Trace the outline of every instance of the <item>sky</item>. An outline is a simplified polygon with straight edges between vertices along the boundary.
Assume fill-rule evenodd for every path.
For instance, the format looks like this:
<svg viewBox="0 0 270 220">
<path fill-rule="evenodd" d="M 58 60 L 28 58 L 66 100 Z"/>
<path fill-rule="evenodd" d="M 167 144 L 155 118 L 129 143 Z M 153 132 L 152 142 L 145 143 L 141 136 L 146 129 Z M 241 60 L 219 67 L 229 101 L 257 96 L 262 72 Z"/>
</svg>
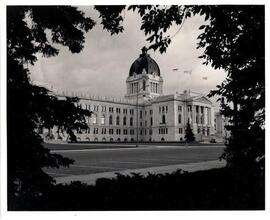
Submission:
<svg viewBox="0 0 270 220">
<path fill-rule="evenodd" d="M 103 28 L 98 17 L 98 12 L 91 7 L 84 6 L 79 8 L 88 16 L 97 22 L 93 29 L 89 31 L 86 35 L 85 43 L 83 51 L 78 54 L 73 54 L 66 48 L 56 45 L 60 50 L 59 56 L 47 58 L 38 55 L 38 60 L 35 65 L 30 67 L 31 75 L 32 80 L 51 85 L 61 90 L 86 92 L 92 95 L 110 96 L 117 97 L 124 97 L 126 90 L 126 82 L 131 64 L 140 56 L 141 48 L 149 45 L 144 34 L 140 29 L 141 20 L 137 14 L 130 11 L 123 12 L 124 19 L 123 24 L 124 28 L 124 32 L 113 36 Z M 172 36 L 177 33 L 168 48 L 166 54 L 161 54 L 157 51 L 147 51 L 150 55 L 159 65 L 164 82 L 163 90 L 164 94 L 171 94 L 177 91 L 189 90 L 206 94 L 213 89 L 225 79 L 226 73 L 222 70 L 215 70 L 209 66 L 202 65 L 203 60 L 198 58 L 204 51 L 196 49 L 197 37 L 202 31 L 197 29 L 204 23 L 204 18 L 200 16 L 196 16 L 186 20 L 178 33 L 179 26 L 173 26 L 168 33 Z M 188 75 L 186 71 L 192 72 Z M 174 72 L 173 69 L 179 69 Z"/>
</svg>

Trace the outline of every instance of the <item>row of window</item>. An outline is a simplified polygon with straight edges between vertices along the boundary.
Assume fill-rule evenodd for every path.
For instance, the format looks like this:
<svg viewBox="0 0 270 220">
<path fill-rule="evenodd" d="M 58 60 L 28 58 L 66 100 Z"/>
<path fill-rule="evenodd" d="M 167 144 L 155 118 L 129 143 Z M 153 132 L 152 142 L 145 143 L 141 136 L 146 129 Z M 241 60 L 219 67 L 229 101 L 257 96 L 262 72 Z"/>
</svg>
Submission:
<svg viewBox="0 0 270 220">
<path fill-rule="evenodd" d="M 195 123 L 199 124 L 204 124 L 205 121 L 203 116 L 196 116 L 195 121 Z M 91 119 L 93 124 L 96 124 L 97 122 L 97 118 L 96 114 L 94 114 L 90 117 L 92 118 L 87 118 L 86 122 L 90 123 L 90 119 Z M 103 114 L 100 118 L 100 124 L 105 124 L 105 117 Z M 161 124 L 166 124 L 166 115 L 162 115 Z M 113 117 L 111 114 L 109 117 L 109 125 L 113 125 Z M 181 124 L 182 122 L 182 114 L 179 114 L 178 117 L 178 124 Z M 116 125 L 120 125 L 120 116 L 116 116 Z M 127 124 L 127 119 L 125 115 L 123 118 L 123 126 L 126 126 Z M 133 119 L 131 116 L 129 123 L 130 126 L 133 126 Z M 153 120 L 151 116 L 150 121 L 150 126 L 154 125 L 153 124 Z M 146 119 L 145 121 L 145 128 L 148 125 Z M 144 126 L 143 125 L 142 121 L 141 123 L 140 121 L 140 127 Z M 189 116 L 189 120 L 191 123 L 191 119 Z"/>
<path fill-rule="evenodd" d="M 115 139 L 115 140 L 112 138 L 108 139 L 108 140 L 104 137 L 101 139 L 99 139 L 103 142 L 109 141 L 111 142 L 116 141 L 120 142 L 122 140 L 119 138 Z M 96 142 L 97 142 L 100 140 L 96 137 L 92 140 Z M 92 141 L 89 137 L 86 137 L 85 140 L 88 141 Z M 129 141 L 127 138 L 124 138 L 123 141 Z M 130 141 L 132 142 L 134 142 L 134 138 L 131 138 Z M 79 137 L 76 138 L 78 139 L 76 140 L 81 141 L 81 138 Z M 149 141 L 151 141 L 150 139 Z"/>
<path fill-rule="evenodd" d="M 168 134 L 168 128 L 159 128 L 159 134 Z"/>
<path fill-rule="evenodd" d="M 202 106 L 197 106 L 196 104 L 196 113 L 199 113 L 199 109 L 201 109 L 201 113 L 204 113 L 204 107 Z M 192 112 L 192 106 L 190 105 L 188 105 L 188 112 Z M 182 111 L 182 107 L 180 104 L 178 107 L 178 111 L 182 112 L 180 111 Z"/>
<path fill-rule="evenodd" d="M 168 134 L 168 128 L 159 128 L 159 134 Z M 183 134 L 183 128 L 179 128 L 179 134 Z"/>
<path fill-rule="evenodd" d="M 116 138 L 115 140 L 112 138 L 109 139 L 110 142 L 117 141 L 119 142 L 122 141 L 120 138 Z M 104 137 L 101 139 L 99 139 L 103 142 L 105 142 L 108 140 Z M 96 137 L 92 140 L 97 142 L 100 140 Z M 88 137 L 86 137 L 85 140 L 88 141 L 93 141 Z M 124 138 L 123 141 L 125 142 L 130 141 L 126 138 Z M 159 140 L 161 141 L 165 141 L 165 138 L 163 137 Z M 133 137 L 132 139 L 131 137 L 130 142 L 134 142 L 135 141 Z M 149 142 L 153 141 L 152 138 L 149 138 L 148 140 Z M 79 137 L 76 138 L 78 139 L 76 140 L 81 141 L 81 138 Z M 181 136 L 180 141 L 183 141 L 183 139 Z M 142 142 L 143 140 L 141 139 L 140 141 Z"/>
<path fill-rule="evenodd" d="M 168 110 L 168 106 L 159 106 L 159 113 L 161 113 L 162 111 L 162 113 L 166 112 L 167 114 Z"/>
<path fill-rule="evenodd" d="M 134 135 L 135 133 L 134 129 L 129 129 L 131 130 L 125 129 L 116 129 L 110 128 L 108 129 L 104 128 L 98 129 L 100 128 L 91 128 L 93 129 L 87 128 L 89 129 L 81 130 L 83 129 L 78 129 L 77 132 L 79 134 L 88 134 L 92 133 L 95 134 L 99 134 L 99 130 L 100 132 L 100 134 L 107 134 L 107 130 L 108 130 L 108 134 L 113 135 L 113 134 L 122 135 L 120 134 L 126 135 L 131 134 L 129 135 Z M 143 132 L 146 136 L 148 130 L 149 135 L 152 135 L 152 129 L 143 129 L 139 129 L 140 134 L 143 135 Z M 142 131 L 144 130 L 144 132 Z"/>
<path fill-rule="evenodd" d="M 86 120 L 89 124 L 92 119 L 92 123 L 95 124 L 97 123 L 97 118 L 96 114 L 93 114 L 89 119 L 89 116 Z M 100 118 L 100 124 L 105 124 L 105 117 L 103 114 Z M 113 117 L 111 114 L 109 117 L 109 125 L 112 125 L 113 123 Z M 127 124 L 127 119 L 125 115 L 123 118 L 123 126 L 126 126 Z M 116 125 L 120 125 L 120 116 L 117 116 L 116 119 Z M 133 126 L 133 119 L 131 116 L 129 123 L 130 126 Z M 154 125 L 153 124 L 153 120 L 151 116 L 150 121 L 150 126 Z M 147 121 L 145 121 L 145 126 L 147 126 Z M 142 127 L 142 122 L 140 122 L 140 126 Z"/>
<path fill-rule="evenodd" d="M 203 114 L 204 112 L 205 107 L 201 106 L 195 106 L 196 110 L 196 114 L 197 113 L 201 112 L 199 113 Z M 159 106 L 159 113 L 169 112 L 168 111 L 168 106 Z M 93 111 L 99 111 L 99 106 L 97 105 L 93 105 Z M 85 104 L 85 109 L 87 110 L 91 110 L 91 106 L 87 104 Z M 117 113 L 121 114 L 121 108 L 117 107 L 115 108 Z M 102 112 L 106 112 L 106 106 L 101 106 L 101 110 Z M 127 114 L 128 113 L 128 109 L 124 108 L 122 112 L 123 114 Z M 112 113 L 114 112 L 114 107 L 109 107 L 109 112 Z M 192 112 L 192 106 L 190 105 L 188 105 L 188 112 Z M 178 107 L 178 111 L 182 112 L 182 107 L 180 104 Z M 130 114 L 133 115 L 134 115 L 134 109 L 130 109 Z M 149 110 L 149 114 L 152 115 L 153 111 L 151 110 Z M 78 104 L 78 107 L 82 108 L 82 104 Z M 142 111 L 140 111 L 140 117 L 142 117 Z M 147 115 L 147 111 L 145 111 L 145 115 Z"/>
<path fill-rule="evenodd" d="M 106 106 L 93 105 L 85 104 L 84 109 L 91 111 L 91 110 L 97 112 L 99 111 L 99 107 L 101 107 L 101 112 L 106 112 L 107 108 Z M 121 114 L 121 108 L 117 107 L 109 107 L 108 109 L 110 113 L 114 113 L 114 108 L 116 112 L 117 113 Z M 122 111 L 123 114 L 128 114 L 128 109 L 126 108 L 125 107 Z M 130 109 L 130 112 L 129 110 L 130 115 L 134 115 L 134 109 Z M 83 108 L 83 105 L 82 104 L 78 104 L 77 107 Z M 92 110 L 91 108 L 92 105 Z"/>
</svg>

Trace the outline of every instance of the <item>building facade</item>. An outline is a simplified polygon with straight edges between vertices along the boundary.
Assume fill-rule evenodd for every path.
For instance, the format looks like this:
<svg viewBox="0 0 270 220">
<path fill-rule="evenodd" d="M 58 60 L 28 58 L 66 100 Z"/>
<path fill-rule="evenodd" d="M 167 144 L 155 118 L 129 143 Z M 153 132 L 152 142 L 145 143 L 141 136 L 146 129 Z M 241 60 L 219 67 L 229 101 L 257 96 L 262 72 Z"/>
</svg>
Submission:
<svg viewBox="0 0 270 220">
<path fill-rule="evenodd" d="M 80 98 L 79 106 L 92 112 L 92 117 L 86 118 L 89 128 L 82 131 L 74 131 L 78 141 L 85 141 L 106 142 L 110 141 L 126 142 L 141 141 L 145 142 L 152 141 L 184 141 L 185 134 L 185 130 L 188 120 L 195 135 L 196 140 L 201 140 L 215 134 L 214 123 L 214 110 L 212 102 L 205 96 L 201 94 L 188 91 L 167 95 L 163 95 L 163 80 L 159 66 L 150 56 L 143 47 L 142 54 L 132 63 L 126 82 L 126 95 L 121 99 L 92 96 L 85 94 L 78 94 L 67 92 L 57 91 L 53 91 L 58 97 L 76 96 Z M 56 133 L 57 129 L 53 129 L 51 138 L 66 141 L 70 138 L 66 133 Z M 43 131 L 44 139 L 48 141 L 48 131 Z"/>
</svg>

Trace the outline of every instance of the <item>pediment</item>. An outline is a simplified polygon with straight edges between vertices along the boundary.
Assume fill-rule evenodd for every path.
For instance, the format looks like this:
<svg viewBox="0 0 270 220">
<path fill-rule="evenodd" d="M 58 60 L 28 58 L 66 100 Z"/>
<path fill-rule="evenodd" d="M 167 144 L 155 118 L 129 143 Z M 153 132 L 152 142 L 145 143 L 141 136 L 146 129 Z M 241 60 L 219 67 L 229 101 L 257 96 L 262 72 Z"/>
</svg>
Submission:
<svg viewBox="0 0 270 220">
<path fill-rule="evenodd" d="M 202 103 L 209 104 L 211 105 L 212 103 L 209 99 L 204 96 L 200 96 L 202 97 L 197 97 L 193 99 L 193 102 L 198 102 Z"/>
</svg>

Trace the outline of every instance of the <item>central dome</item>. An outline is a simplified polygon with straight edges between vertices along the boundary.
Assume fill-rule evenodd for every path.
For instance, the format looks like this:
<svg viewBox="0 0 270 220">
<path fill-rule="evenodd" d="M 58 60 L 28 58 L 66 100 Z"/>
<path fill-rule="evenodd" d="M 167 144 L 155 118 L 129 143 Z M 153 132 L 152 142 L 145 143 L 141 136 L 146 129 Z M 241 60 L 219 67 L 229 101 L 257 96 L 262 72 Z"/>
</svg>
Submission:
<svg viewBox="0 0 270 220">
<path fill-rule="evenodd" d="M 139 58 L 136 59 L 131 66 L 129 73 L 129 76 L 133 76 L 134 73 L 138 74 L 142 74 L 144 68 L 147 74 L 152 74 L 155 72 L 159 77 L 160 75 L 160 70 L 158 65 L 155 60 L 152 59 L 148 53 L 147 55 L 147 50 L 144 46 L 142 49 L 142 53 Z"/>
</svg>

